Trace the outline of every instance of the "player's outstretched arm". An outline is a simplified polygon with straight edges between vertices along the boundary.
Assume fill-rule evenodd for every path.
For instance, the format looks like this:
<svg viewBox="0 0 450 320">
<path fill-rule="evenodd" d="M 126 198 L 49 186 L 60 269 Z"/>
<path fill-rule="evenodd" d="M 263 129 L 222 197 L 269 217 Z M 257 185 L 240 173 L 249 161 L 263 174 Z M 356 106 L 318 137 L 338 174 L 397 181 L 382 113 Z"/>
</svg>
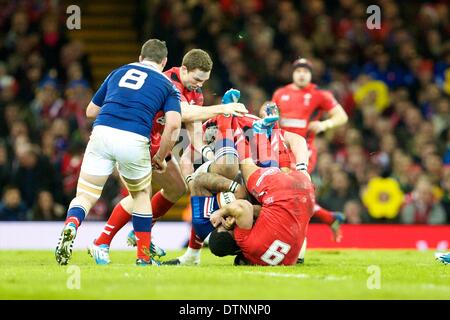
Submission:
<svg viewBox="0 0 450 320">
<path fill-rule="evenodd" d="M 330 117 L 327 119 L 323 121 L 315 121 L 311 122 L 309 126 L 309 130 L 311 130 L 317 133 L 331 129 L 340 126 L 344 124 L 348 121 L 348 116 L 343 108 L 340 104 L 337 104 L 334 108 L 329 111 L 329 113 Z"/>
<path fill-rule="evenodd" d="M 229 114 L 237 116 L 241 116 L 249 112 L 242 103 L 233 103 L 205 106 L 190 105 L 189 103 L 185 102 L 181 102 L 182 122 L 186 123 L 198 121 L 202 122 L 221 114 Z"/>
</svg>

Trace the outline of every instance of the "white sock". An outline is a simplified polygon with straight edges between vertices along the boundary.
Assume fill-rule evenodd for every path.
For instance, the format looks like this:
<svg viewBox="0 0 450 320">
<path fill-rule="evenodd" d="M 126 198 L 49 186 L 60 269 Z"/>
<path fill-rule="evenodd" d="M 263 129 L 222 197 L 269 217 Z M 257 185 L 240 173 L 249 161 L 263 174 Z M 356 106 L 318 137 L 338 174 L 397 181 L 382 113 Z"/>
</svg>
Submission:
<svg viewBox="0 0 450 320">
<path fill-rule="evenodd" d="M 199 249 L 193 249 L 189 247 L 188 247 L 187 251 L 180 257 L 178 259 L 183 263 L 187 261 L 188 260 L 196 260 L 200 258 L 200 254 L 201 250 Z"/>
</svg>

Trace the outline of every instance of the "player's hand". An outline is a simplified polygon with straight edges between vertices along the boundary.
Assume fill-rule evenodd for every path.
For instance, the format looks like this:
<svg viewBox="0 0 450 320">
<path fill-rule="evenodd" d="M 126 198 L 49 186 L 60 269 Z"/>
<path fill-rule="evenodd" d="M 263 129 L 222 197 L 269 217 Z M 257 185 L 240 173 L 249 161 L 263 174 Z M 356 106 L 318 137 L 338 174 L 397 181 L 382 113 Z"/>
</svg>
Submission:
<svg viewBox="0 0 450 320">
<path fill-rule="evenodd" d="M 231 216 L 227 216 L 222 224 L 226 230 L 231 230 L 233 229 L 236 222 L 236 220 L 235 218 Z"/>
<path fill-rule="evenodd" d="M 309 131 L 313 131 L 316 134 L 322 132 L 326 130 L 325 126 L 322 121 L 311 121 L 308 128 Z"/>
<path fill-rule="evenodd" d="M 227 90 L 223 96 L 222 99 L 222 104 L 235 103 L 239 101 L 240 97 L 240 91 L 236 89 L 230 88 L 232 89 Z"/>
<path fill-rule="evenodd" d="M 247 113 L 248 113 L 248 111 L 246 107 L 241 103 L 229 103 L 223 105 L 222 113 L 226 114 L 230 114 L 235 116 L 240 117 Z"/>
<path fill-rule="evenodd" d="M 167 168 L 167 164 L 165 159 L 161 157 L 157 152 L 152 159 L 152 167 L 157 173 L 161 173 L 165 172 L 166 168 Z"/>
<path fill-rule="evenodd" d="M 221 215 L 217 213 L 214 213 L 210 215 L 210 221 L 211 223 L 215 228 L 224 223 L 225 223 L 225 221 Z"/>
</svg>

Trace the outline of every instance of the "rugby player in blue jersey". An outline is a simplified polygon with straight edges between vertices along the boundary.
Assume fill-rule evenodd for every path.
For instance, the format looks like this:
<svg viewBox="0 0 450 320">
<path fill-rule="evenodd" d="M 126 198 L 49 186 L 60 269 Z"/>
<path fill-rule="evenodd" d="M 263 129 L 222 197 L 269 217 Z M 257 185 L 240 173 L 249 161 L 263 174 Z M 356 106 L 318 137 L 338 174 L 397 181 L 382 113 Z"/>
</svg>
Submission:
<svg viewBox="0 0 450 320">
<path fill-rule="evenodd" d="M 103 187 L 116 165 L 121 176 L 133 200 L 132 213 L 132 220 L 137 242 L 137 265 L 155 264 L 150 255 L 152 214 L 151 205 L 149 201 L 152 169 L 163 172 L 167 166 L 165 159 L 178 138 L 181 122 L 180 92 L 162 71 L 167 62 L 167 49 L 165 42 L 155 39 L 150 39 L 142 47 L 138 62 L 125 65 L 111 72 L 100 87 L 89 104 L 86 111 L 87 117 L 95 118 L 92 133 L 85 152 L 78 182 L 76 196 L 70 203 L 65 223 L 55 253 L 57 262 L 62 265 L 67 264 L 71 258 L 73 244 L 79 227 L 92 207 L 101 195 Z M 160 148 L 151 159 L 150 152 L 150 135 L 154 117 L 160 111 L 165 112 L 166 124 L 161 139 Z"/>
</svg>

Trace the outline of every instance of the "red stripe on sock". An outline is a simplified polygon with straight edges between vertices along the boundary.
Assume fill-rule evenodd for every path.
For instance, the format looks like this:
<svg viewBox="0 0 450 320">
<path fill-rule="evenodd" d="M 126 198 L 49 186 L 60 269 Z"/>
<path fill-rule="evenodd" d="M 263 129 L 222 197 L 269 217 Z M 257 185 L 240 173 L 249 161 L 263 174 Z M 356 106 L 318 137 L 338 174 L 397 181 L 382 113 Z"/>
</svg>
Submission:
<svg viewBox="0 0 450 320">
<path fill-rule="evenodd" d="M 65 222 L 65 226 L 66 225 L 70 223 L 74 223 L 76 226 L 77 229 L 80 225 L 80 223 L 79 219 L 73 216 L 66 218 Z"/>
<path fill-rule="evenodd" d="M 111 215 L 108 220 L 102 232 L 95 242 L 95 245 L 99 245 L 104 244 L 110 245 L 111 241 L 120 229 L 124 226 L 130 221 L 132 216 L 124 209 L 119 202 L 114 208 Z"/>
</svg>

